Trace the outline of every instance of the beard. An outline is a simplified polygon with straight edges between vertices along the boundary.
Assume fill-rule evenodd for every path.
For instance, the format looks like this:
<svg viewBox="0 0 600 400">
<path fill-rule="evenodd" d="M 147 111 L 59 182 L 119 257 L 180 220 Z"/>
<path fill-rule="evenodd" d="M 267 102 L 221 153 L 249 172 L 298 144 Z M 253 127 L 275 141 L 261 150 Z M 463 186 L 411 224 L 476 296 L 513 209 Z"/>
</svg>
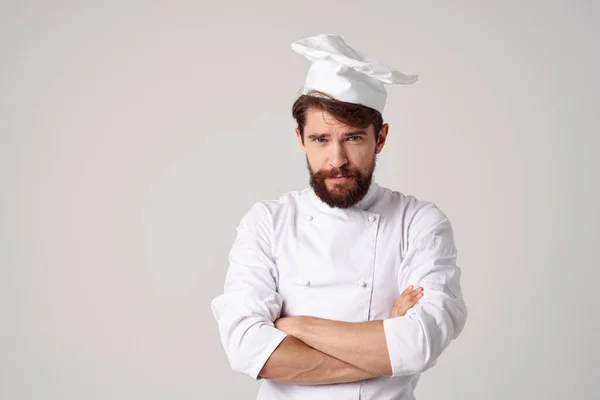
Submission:
<svg viewBox="0 0 600 400">
<path fill-rule="evenodd" d="M 366 194 L 370 187 L 376 164 L 376 154 L 374 154 L 370 167 L 365 173 L 356 168 L 347 167 L 333 168 L 330 170 L 323 170 L 313 173 L 307 158 L 307 164 L 310 176 L 310 185 L 313 189 L 315 193 L 323 202 L 331 207 L 338 208 L 348 208 L 353 206 L 359 202 Z M 342 176 L 350 179 L 339 183 L 334 183 L 331 189 L 327 187 L 326 179 L 331 177 Z"/>
</svg>

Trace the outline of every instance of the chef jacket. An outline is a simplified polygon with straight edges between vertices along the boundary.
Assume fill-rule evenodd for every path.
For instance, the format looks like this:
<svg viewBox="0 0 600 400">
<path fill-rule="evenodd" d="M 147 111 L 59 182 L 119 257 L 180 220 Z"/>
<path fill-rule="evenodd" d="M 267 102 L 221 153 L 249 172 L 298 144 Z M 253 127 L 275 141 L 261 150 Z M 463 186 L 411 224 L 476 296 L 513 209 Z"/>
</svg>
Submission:
<svg viewBox="0 0 600 400">
<path fill-rule="evenodd" d="M 467 309 L 462 297 L 460 282 L 461 270 L 456 264 L 456 251 L 451 224 L 438 205 L 379 186 L 373 181 L 367 193 L 359 203 L 347 209 L 333 208 L 321 201 L 311 189 L 286 193 L 280 199 L 256 202 L 242 218 L 230 253 L 223 294 L 213 299 L 211 307 L 219 328 L 222 343 L 232 369 L 256 379 L 264 364 L 287 334 L 274 327 L 273 322 L 280 317 L 306 315 L 347 322 L 382 320 L 393 375 L 347 383 L 324 385 L 299 385 L 263 380 L 256 399 L 350 399 L 405 400 L 414 399 L 414 391 L 421 373 L 434 365 L 442 352 L 462 331 L 467 318 Z M 425 296 L 402 317 L 391 317 L 392 307 L 402 291 L 410 285 L 423 286 Z"/>
</svg>

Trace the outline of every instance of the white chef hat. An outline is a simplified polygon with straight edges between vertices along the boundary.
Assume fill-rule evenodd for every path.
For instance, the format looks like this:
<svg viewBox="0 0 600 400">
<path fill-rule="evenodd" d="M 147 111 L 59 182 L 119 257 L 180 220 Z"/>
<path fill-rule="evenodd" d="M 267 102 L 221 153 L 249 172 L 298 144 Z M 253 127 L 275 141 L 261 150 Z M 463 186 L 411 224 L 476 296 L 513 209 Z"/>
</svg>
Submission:
<svg viewBox="0 0 600 400">
<path fill-rule="evenodd" d="M 307 94 L 312 90 L 323 92 L 341 101 L 367 106 L 381 112 L 384 107 L 387 95 L 384 83 L 413 84 L 417 79 L 417 75 L 406 75 L 377 61 L 363 55 L 346 44 L 341 36 L 332 34 L 322 34 L 315 36 L 301 39 L 292 43 L 292 50 L 304 56 L 312 62 L 308 72 L 302 94 Z"/>
</svg>

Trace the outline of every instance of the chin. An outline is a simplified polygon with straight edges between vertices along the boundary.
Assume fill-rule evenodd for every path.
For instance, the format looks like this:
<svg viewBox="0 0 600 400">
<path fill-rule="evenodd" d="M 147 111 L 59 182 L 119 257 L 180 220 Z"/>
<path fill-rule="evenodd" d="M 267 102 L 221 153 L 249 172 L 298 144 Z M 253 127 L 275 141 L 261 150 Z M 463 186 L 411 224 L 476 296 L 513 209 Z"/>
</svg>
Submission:
<svg viewBox="0 0 600 400">
<path fill-rule="evenodd" d="M 341 190 L 345 191 L 353 189 L 355 186 L 355 182 L 352 180 L 345 182 L 339 182 L 337 183 L 333 182 L 329 182 L 328 181 L 327 186 L 330 192 L 333 191 L 337 191 Z"/>
</svg>

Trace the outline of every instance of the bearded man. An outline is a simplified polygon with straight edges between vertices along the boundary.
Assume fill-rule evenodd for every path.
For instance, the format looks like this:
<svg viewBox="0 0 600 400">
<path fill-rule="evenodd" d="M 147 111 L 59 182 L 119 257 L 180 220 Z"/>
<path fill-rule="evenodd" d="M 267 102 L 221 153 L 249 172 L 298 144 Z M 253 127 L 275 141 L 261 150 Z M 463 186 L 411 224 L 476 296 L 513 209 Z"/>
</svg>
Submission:
<svg viewBox="0 0 600 400">
<path fill-rule="evenodd" d="M 220 331 L 223 347 L 233 370 L 263 381 L 257 399 L 345 399 L 412 400 L 420 374 L 434 365 L 441 354 L 464 328 L 468 313 L 460 287 L 461 270 L 456 264 L 456 252 L 451 223 L 436 204 L 380 186 L 373 179 L 377 156 L 384 148 L 390 127 L 381 116 L 386 97 L 385 83 L 411 84 L 416 80 L 359 53 L 336 35 L 319 35 L 294 42 L 291 48 L 312 61 L 302 94 L 292 107 L 298 141 L 305 154 L 310 178 L 310 188 L 285 194 L 278 199 L 257 202 L 242 218 L 231 250 L 223 294 L 212 300 L 211 307 Z"/>
</svg>

